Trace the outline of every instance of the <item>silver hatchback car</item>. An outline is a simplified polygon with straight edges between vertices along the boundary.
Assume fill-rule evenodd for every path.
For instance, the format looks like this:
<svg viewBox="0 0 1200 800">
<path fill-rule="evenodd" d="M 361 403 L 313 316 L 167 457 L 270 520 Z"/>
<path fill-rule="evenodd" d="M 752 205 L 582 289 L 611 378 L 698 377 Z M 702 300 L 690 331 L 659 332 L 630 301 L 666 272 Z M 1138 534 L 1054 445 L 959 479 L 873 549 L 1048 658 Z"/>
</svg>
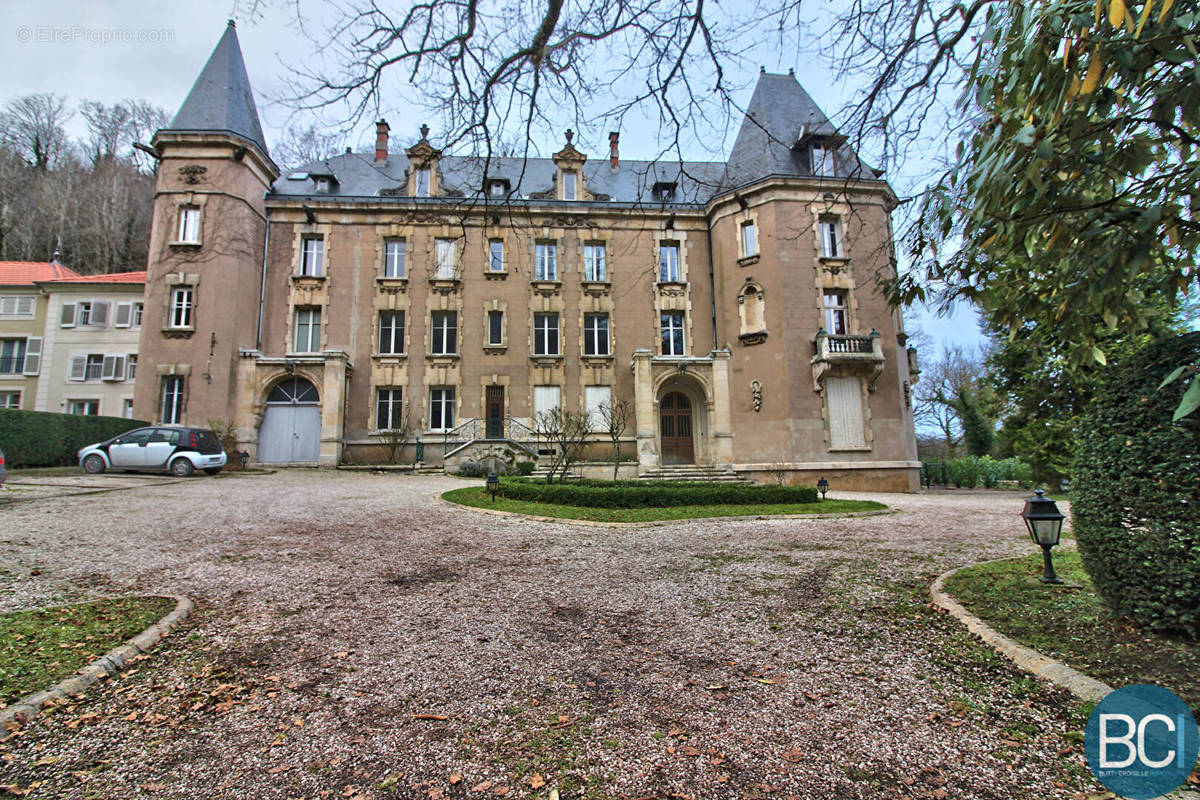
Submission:
<svg viewBox="0 0 1200 800">
<path fill-rule="evenodd" d="M 199 469 L 213 476 L 220 472 L 227 459 L 219 439 L 213 431 L 207 429 L 164 425 L 132 430 L 106 441 L 88 446 L 78 451 L 79 464 L 86 473 L 99 474 L 109 469 L 120 470 L 169 472 L 178 477 L 188 477 Z"/>
</svg>

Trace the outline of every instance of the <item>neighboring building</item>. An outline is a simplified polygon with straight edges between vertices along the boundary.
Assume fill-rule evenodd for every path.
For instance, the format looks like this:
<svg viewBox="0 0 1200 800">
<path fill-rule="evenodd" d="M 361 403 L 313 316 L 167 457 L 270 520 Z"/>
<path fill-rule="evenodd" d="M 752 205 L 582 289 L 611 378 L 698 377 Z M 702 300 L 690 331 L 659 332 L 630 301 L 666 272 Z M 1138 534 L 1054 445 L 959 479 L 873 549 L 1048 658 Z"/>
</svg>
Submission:
<svg viewBox="0 0 1200 800">
<path fill-rule="evenodd" d="M 159 166 L 135 412 L 139 418 L 196 424 L 214 418 L 235 422 L 243 445 L 261 462 L 324 463 L 383 460 L 389 434 L 407 412 L 416 423 L 427 462 L 452 461 L 494 452 L 535 454 L 541 445 L 527 430 L 539 412 L 556 407 L 593 412 L 609 401 L 626 401 L 633 411 L 625 448 L 643 472 L 671 464 L 711 465 L 755 476 L 780 475 L 810 483 L 825 474 L 838 488 L 916 489 L 919 475 L 908 390 L 917 373 L 899 313 L 888 308 L 876 282 L 895 274 L 889 213 L 897 202 L 889 186 L 857 157 L 792 75 L 761 75 L 728 162 L 672 164 L 620 160 L 616 132 L 605 159 L 590 159 L 567 137 L 552 159 L 478 159 L 442 154 L 426 132 L 401 154 L 389 151 L 389 125 L 379 121 L 375 153 L 348 153 L 281 173 L 268 154 L 232 23 L 170 126 L 154 136 Z"/>
<path fill-rule="evenodd" d="M 41 368 L 37 383 L 35 410 L 76 414 L 132 417 L 146 271 L 67 277 L 38 281 L 37 286 L 46 298 Z"/>
<path fill-rule="evenodd" d="M 53 261 L 49 262 L 0 262 L 0 408 L 35 409 L 39 376 L 43 368 L 44 333 L 46 326 L 47 299 L 36 283 L 40 281 L 76 277 L 78 273 Z"/>
</svg>

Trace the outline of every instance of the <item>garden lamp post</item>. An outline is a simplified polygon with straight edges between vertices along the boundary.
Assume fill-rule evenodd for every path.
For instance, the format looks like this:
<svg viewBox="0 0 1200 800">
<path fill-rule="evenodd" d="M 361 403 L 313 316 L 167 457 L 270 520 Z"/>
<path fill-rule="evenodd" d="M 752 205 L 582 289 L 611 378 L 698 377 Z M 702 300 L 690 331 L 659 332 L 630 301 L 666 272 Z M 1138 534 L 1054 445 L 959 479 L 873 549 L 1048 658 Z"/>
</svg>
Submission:
<svg viewBox="0 0 1200 800">
<path fill-rule="evenodd" d="M 1026 500 L 1021 514 L 1033 542 L 1042 547 L 1044 559 L 1044 573 L 1040 580 L 1047 584 L 1060 584 L 1064 582 L 1055 574 L 1051 556 L 1051 548 L 1059 543 L 1064 516 L 1057 507 L 1054 501 L 1044 496 L 1044 490 L 1035 490 L 1035 496 Z"/>
<path fill-rule="evenodd" d="M 494 503 L 499 481 L 497 473 L 493 470 L 489 474 L 486 481 L 487 489 L 490 493 L 492 502 Z"/>
<path fill-rule="evenodd" d="M 817 487 L 821 494 L 821 499 L 824 500 L 827 492 L 829 488 L 829 482 L 823 475 L 817 483 Z"/>
</svg>

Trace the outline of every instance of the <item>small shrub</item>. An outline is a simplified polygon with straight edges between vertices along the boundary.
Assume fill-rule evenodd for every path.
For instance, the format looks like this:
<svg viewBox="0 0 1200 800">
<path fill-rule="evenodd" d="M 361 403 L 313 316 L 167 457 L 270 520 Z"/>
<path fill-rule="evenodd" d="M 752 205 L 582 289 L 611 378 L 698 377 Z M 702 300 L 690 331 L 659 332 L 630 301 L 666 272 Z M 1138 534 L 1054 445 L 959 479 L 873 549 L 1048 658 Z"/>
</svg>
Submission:
<svg viewBox="0 0 1200 800">
<path fill-rule="evenodd" d="M 659 482 L 582 480 L 566 484 L 548 484 L 531 480 L 509 479 L 500 482 L 499 495 L 514 500 L 596 508 L 622 508 L 665 507 L 690 505 L 804 504 L 818 502 L 818 493 L 814 487 L 743 484 L 725 484 L 706 482 Z"/>
<path fill-rule="evenodd" d="M 487 477 L 488 471 L 484 465 L 473 461 L 469 461 L 462 464 L 455 470 L 454 474 L 460 477 L 474 478 Z"/>
<path fill-rule="evenodd" d="M 211 418 L 206 421 L 208 426 L 217 436 L 227 457 L 226 468 L 242 469 L 238 444 L 236 424 L 217 418 Z"/>
<path fill-rule="evenodd" d="M 85 446 L 107 440 L 132 429 L 147 426 L 148 422 L 117 417 L 76 415 L 0 408 L 0 438 L 9 468 L 66 466 L 77 464 L 77 451 Z"/>
<path fill-rule="evenodd" d="M 953 459 L 947 463 L 951 481 L 959 488 L 977 488 L 980 478 L 980 471 L 979 458 L 974 456 L 967 456 Z"/>
<path fill-rule="evenodd" d="M 536 467 L 535 463 L 530 461 L 521 461 L 516 463 L 516 471 L 519 476 L 528 476 L 532 474 Z"/>
<path fill-rule="evenodd" d="M 1105 390 L 1093 402 L 1084 419 L 1073 472 L 1072 505 L 1073 524 L 1083 562 L 1099 593 L 1109 606 L 1146 627 L 1200 638 L 1200 431 L 1200 420 L 1194 416 L 1171 421 L 1185 387 L 1179 382 L 1158 388 L 1163 378 L 1180 365 L 1200 361 L 1200 332 L 1153 342 L 1108 372 Z"/>
</svg>

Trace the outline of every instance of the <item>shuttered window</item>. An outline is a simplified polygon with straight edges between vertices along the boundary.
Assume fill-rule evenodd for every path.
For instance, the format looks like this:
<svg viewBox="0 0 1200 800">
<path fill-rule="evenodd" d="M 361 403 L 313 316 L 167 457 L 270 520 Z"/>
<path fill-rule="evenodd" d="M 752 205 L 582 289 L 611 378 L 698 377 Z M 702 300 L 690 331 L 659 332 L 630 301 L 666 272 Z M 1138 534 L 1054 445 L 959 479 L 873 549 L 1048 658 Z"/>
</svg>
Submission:
<svg viewBox="0 0 1200 800">
<path fill-rule="evenodd" d="M 829 418 L 830 450 L 861 448 L 865 446 L 865 430 L 860 379 L 853 377 L 830 377 L 825 378 L 825 388 Z"/>
</svg>

